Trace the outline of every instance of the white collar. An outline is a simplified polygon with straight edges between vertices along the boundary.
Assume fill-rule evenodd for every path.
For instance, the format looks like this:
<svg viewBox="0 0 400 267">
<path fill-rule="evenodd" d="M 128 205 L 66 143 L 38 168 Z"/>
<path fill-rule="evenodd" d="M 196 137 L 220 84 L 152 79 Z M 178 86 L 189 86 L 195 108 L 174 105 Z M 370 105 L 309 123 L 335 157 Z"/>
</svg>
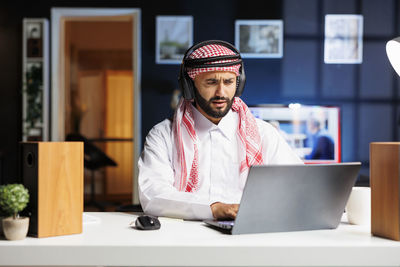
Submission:
<svg viewBox="0 0 400 267">
<path fill-rule="evenodd" d="M 192 105 L 193 114 L 194 118 L 196 134 L 201 141 L 207 133 L 213 130 L 219 130 L 229 141 L 236 135 L 238 124 L 238 114 L 232 111 L 232 109 L 228 111 L 228 112 L 220 121 L 217 125 L 212 122 L 208 119 L 199 111 Z"/>
</svg>

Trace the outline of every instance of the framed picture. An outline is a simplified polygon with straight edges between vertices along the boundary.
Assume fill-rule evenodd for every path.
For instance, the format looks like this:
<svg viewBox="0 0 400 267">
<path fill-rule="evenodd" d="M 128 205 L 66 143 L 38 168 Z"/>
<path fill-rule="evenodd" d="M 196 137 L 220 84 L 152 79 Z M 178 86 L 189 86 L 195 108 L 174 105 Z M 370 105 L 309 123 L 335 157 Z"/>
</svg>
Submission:
<svg viewBox="0 0 400 267">
<path fill-rule="evenodd" d="M 156 16 L 156 63 L 161 64 L 180 64 L 186 51 L 193 43 L 193 16 Z"/>
<path fill-rule="evenodd" d="M 362 41 L 363 33 L 363 15 L 334 15 L 330 14 L 325 16 L 325 30 L 324 53 L 324 62 L 330 64 L 349 64 L 362 63 L 362 49 L 363 45 Z"/>
<path fill-rule="evenodd" d="M 29 39 L 30 38 L 37 38 L 35 39 L 41 38 L 42 34 L 42 27 L 40 22 L 34 22 L 27 24 L 26 29 L 26 33 Z"/>
<path fill-rule="evenodd" d="M 235 46 L 240 52 L 243 58 L 281 58 L 283 55 L 283 20 L 235 20 Z"/>
</svg>

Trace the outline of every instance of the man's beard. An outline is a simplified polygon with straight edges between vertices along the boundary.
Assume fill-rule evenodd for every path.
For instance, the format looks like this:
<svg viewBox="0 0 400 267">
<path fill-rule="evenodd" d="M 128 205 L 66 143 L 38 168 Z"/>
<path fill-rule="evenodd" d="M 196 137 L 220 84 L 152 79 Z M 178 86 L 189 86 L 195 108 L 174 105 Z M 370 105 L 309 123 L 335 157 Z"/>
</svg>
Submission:
<svg viewBox="0 0 400 267">
<path fill-rule="evenodd" d="M 228 113 L 232 106 L 233 102 L 233 98 L 231 99 L 224 97 L 214 97 L 207 101 L 206 99 L 201 96 L 199 92 L 195 88 L 195 103 L 200 106 L 200 107 L 205 113 L 211 117 L 216 118 L 221 118 L 225 116 Z M 225 109 L 213 109 L 211 106 L 211 102 L 215 100 L 222 100 L 226 101 L 226 105 L 227 104 Z"/>
</svg>

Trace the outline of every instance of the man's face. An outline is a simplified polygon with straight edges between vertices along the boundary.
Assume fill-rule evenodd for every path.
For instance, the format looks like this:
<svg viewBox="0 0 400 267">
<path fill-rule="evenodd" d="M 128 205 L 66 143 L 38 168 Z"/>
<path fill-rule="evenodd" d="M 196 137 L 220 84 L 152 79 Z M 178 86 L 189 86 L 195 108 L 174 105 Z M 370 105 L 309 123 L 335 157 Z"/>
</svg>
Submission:
<svg viewBox="0 0 400 267">
<path fill-rule="evenodd" d="M 231 108 L 236 90 L 236 75 L 232 72 L 217 71 L 215 72 L 206 72 L 199 74 L 195 77 L 194 83 L 197 90 L 195 90 L 195 100 L 197 109 L 212 122 L 217 124 L 229 111 Z"/>
<path fill-rule="evenodd" d="M 319 124 L 317 120 L 313 118 L 310 118 L 307 122 L 307 129 L 310 133 L 314 134 L 318 132 L 319 128 Z"/>
</svg>

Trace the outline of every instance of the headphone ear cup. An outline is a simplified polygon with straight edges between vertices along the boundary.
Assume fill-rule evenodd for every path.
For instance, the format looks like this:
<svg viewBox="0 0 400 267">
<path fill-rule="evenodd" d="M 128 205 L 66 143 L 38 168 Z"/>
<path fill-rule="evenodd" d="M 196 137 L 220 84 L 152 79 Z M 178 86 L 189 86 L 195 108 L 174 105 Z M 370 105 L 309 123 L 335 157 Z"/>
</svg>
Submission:
<svg viewBox="0 0 400 267">
<path fill-rule="evenodd" d="M 194 86 L 193 82 L 186 72 L 184 70 L 184 64 L 182 64 L 180 74 L 178 78 L 180 88 L 182 92 L 184 99 L 188 100 L 192 100 L 194 97 Z"/>
<path fill-rule="evenodd" d="M 193 100 L 195 96 L 194 90 L 195 88 L 193 80 L 189 77 L 187 73 L 185 73 L 185 85 L 186 83 L 185 94 L 186 95 L 185 98 L 187 100 Z"/>
<path fill-rule="evenodd" d="M 240 74 L 237 79 L 238 79 L 238 83 L 235 96 L 240 97 L 244 89 L 245 84 L 246 80 L 246 78 L 243 64 L 242 62 L 241 71 L 240 69 Z"/>
</svg>

